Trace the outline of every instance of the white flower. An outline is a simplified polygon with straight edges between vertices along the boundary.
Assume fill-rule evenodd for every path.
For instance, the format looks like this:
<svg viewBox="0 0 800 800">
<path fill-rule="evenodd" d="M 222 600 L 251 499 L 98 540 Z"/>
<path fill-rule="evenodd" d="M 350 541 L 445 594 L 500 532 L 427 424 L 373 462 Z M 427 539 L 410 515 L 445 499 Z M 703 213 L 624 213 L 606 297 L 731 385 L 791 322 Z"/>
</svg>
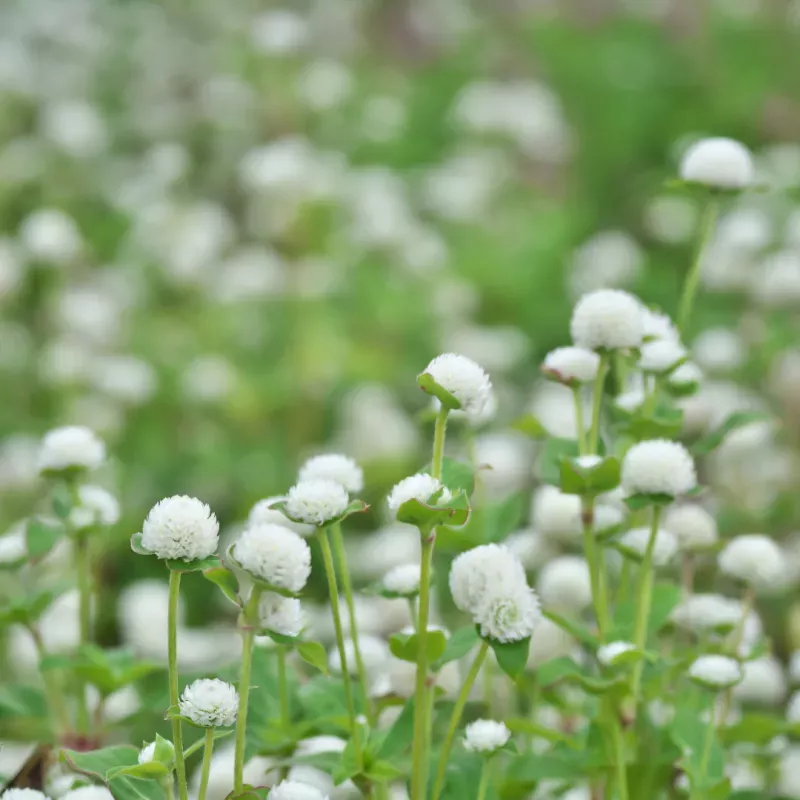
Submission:
<svg viewBox="0 0 800 800">
<path fill-rule="evenodd" d="M 290 488 L 286 501 L 285 509 L 288 516 L 292 518 L 308 524 L 323 525 L 341 516 L 348 507 L 349 501 L 347 492 L 341 484 L 333 481 L 316 479 L 301 482 Z"/>
<path fill-rule="evenodd" d="M 43 438 L 38 455 L 38 467 L 40 472 L 59 471 L 69 469 L 79 469 L 94 470 L 105 461 L 106 451 L 103 441 L 89 428 L 82 426 L 65 426 L 49 431 Z"/>
<path fill-rule="evenodd" d="M 659 311 L 644 306 L 642 307 L 643 321 L 643 337 L 645 341 L 666 340 L 677 342 L 679 339 L 679 333 L 669 316 Z"/>
<path fill-rule="evenodd" d="M 698 504 L 687 503 L 670 507 L 665 516 L 663 526 L 677 537 L 680 549 L 691 551 L 707 549 L 713 546 L 718 540 L 717 526 L 714 517 Z"/>
<path fill-rule="evenodd" d="M 97 525 L 110 526 L 116 524 L 120 517 L 120 508 L 118 500 L 108 491 L 102 487 L 88 484 L 78 486 L 78 498 L 80 504 L 73 508 L 69 516 L 69 524 L 76 529 L 82 529 Z"/>
<path fill-rule="evenodd" d="M 283 780 L 275 786 L 271 790 L 267 796 L 268 800 L 328 800 L 328 797 L 315 787 L 309 784 L 291 780 Z"/>
<path fill-rule="evenodd" d="M 264 524 L 246 529 L 233 546 L 232 554 L 234 559 L 248 572 L 275 587 L 298 593 L 305 585 L 311 572 L 311 561 L 310 550 L 307 544 L 299 535 L 280 525 Z"/>
<path fill-rule="evenodd" d="M 155 740 L 150 743 L 145 745 L 140 751 L 138 755 L 138 763 L 143 764 L 152 762 L 154 759 L 156 744 Z"/>
<path fill-rule="evenodd" d="M 467 357 L 451 353 L 445 353 L 434 358 L 426 368 L 424 372 L 432 377 L 434 381 L 457 399 L 463 411 L 470 417 L 481 417 L 492 396 L 492 385 L 488 375 L 479 365 Z"/>
<path fill-rule="evenodd" d="M 599 662 L 605 666 L 610 666 L 614 664 L 618 657 L 637 648 L 633 643 L 622 641 L 615 641 L 597 648 L 597 658 Z"/>
<path fill-rule="evenodd" d="M 89 785 L 70 790 L 63 795 L 60 800 L 115 800 L 115 798 L 105 786 Z"/>
<path fill-rule="evenodd" d="M 151 510 L 143 523 L 141 542 L 143 547 L 162 559 L 178 559 L 190 561 L 209 557 L 217 550 L 220 525 L 208 505 L 195 498 L 182 495 L 161 499 Z"/>
<path fill-rule="evenodd" d="M 599 368 L 600 358 L 596 353 L 588 349 L 573 346 L 557 348 L 547 354 L 542 365 L 542 370 L 547 377 L 560 382 L 569 384 L 576 383 L 588 383 L 595 380 Z"/>
<path fill-rule="evenodd" d="M 305 462 L 299 471 L 298 480 L 300 484 L 308 481 L 317 480 L 332 481 L 339 484 L 351 495 L 356 494 L 362 490 L 364 485 L 363 471 L 354 460 L 345 455 L 335 454 L 322 454 L 311 458 Z"/>
<path fill-rule="evenodd" d="M 387 499 L 388 506 L 391 510 L 396 512 L 402 505 L 410 500 L 415 499 L 424 504 L 429 504 L 430 497 L 441 489 L 442 493 L 436 504 L 442 505 L 448 502 L 452 496 L 449 490 L 441 484 L 439 480 L 426 473 L 418 473 L 402 480 L 394 486 Z"/>
<path fill-rule="evenodd" d="M 591 584 L 588 566 L 584 558 L 576 556 L 566 555 L 554 559 L 543 566 L 539 574 L 536 586 L 542 601 L 546 607 L 570 610 L 580 612 L 587 608 L 592 602 Z"/>
<path fill-rule="evenodd" d="M 667 381 L 671 386 L 679 388 L 689 386 L 693 384 L 699 384 L 703 378 L 703 372 L 694 362 L 684 362 L 672 371 L 667 377 Z"/>
<path fill-rule="evenodd" d="M 270 507 L 280 502 L 285 502 L 287 496 L 270 496 L 256 502 L 251 509 L 248 516 L 248 527 L 264 524 L 276 524 L 287 528 L 302 536 L 309 536 L 315 532 L 316 526 L 292 521 L 279 509 Z"/>
<path fill-rule="evenodd" d="M 662 528 L 657 531 L 652 556 L 654 566 L 659 567 L 664 566 L 669 563 L 676 553 L 678 548 L 677 538 L 670 532 Z M 626 532 L 619 541 L 623 547 L 643 557 L 649 542 L 651 532 L 649 527 L 639 527 Z"/>
<path fill-rule="evenodd" d="M 66 264 L 78 255 L 82 245 L 80 233 L 73 219 L 58 209 L 41 208 L 29 214 L 22 223 L 19 233 L 21 242 L 31 257 L 37 260 L 58 265 Z"/>
<path fill-rule="evenodd" d="M 532 498 L 531 518 L 533 527 L 547 537 L 561 541 L 568 542 L 577 540 L 582 531 L 580 498 L 576 495 L 562 493 L 558 488 L 548 485 L 543 485 L 537 489 Z"/>
<path fill-rule="evenodd" d="M 302 608 L 299 599 L 286 597 L 273 592 L 264 592 L 259 601 L 258 613 L 261 627 L 284 636 L 296 637 L 300 634 L 303 626 Z"/>
<path fill-rule="evenodd" d="M 719 568 L 723 573 L 752 585 L 756 588 L 768 589 L 781 584 L 785 574 L 784 556 L 776 543 L 767 536 L 760 534 L 746 534 L 735 537 L 727 544 L 718 557 Z"/>
<path fill-rule="evenodd" d="M 26 788 L 8 788 L 0 796 L 0 800 L 51 800 L 48 796 L 42 792 L 34 789 Z"/>
<path fill-rule="evenodd" d="M 359 652 L 366 671 L 372 674 L 382 671 L 391 657 L 391 652 L 386 642 L 382 639 L 372 635 L 361 633 L 358 637 Z M 355 645 L 352 638 L 345 638 L 344 643 L 344 653 L 348 671 L 354 677 L 357 673 L 357 665 L 355 657 Z M 328 661 L 329 669 L 338 674 L 342 673 L 341 654 L 335 645 L 329 652 Z"/>
<path fill-rule="evenodd" d="M 236 721 L 239 698 L 237 691 L 231 684 L 218 679 L 198 679 L 184 689 L 179 703 L 180 713 L 196 724 L 205 727 L 225 727 L 233 725 Z"/>
<path fill-rule="evenodd" d="M 721 137 L 700 139 L 687 149 L 681 160 L 679 172 L 683 180 L 701 183 L 713 188 L 730 189 L 741 189 L 753 183 L 754 169 L 751 152 L 739 142 L 732 139 Z"/>
<path fill-rule="evenodd" d="M 639 368 L 645 372 L 660 374 L 668 372 L 680 361 L 686 357 L 687 353 L 686 349 L 678 342 L 666 339 L 662 339 L 644 343 L 640 350 Z"/>
<path fill-rule="evenodd" d="M 781 663 L 775 656 L 767 655 L 762 657 L 742 663 L 743 677 L 741 681 L 733 690 L 733 697 L 741 703 L 774 707 L 780 705 L 783 701 L 787 690 L 786 681 Z"/>
<path fill-rule="evenodd" d="M 504 545 L 488 544 L 473 548 L 457 556 L 452 562 L 449 577 L 449 585 L 454 603 L 459 610 L 472 614 L 483 604 L 483 596 L 489 588 L 496 586 L 519 584 L 526 585 L 525 569 L 519 559 Z"/>
<path fill-rule="evenodd" d="M 684 629 L 702 634 L 709 630 L 716 628 L 732 628 L 738 623 L 742 616 L 742 607 L 740 602 L 731 598 L 716 594 L 693 594 L 684 599 L 672 612 L 671 618 L 675 624 Z"/>
<path fill-rule="evenodd" d="M 420 576 L 421 569 L 419 563 L 410 563 L 397 566 L 388 571 L 384 576 L 381 582 L 382 588 L 387 591 L 398 595 L 411 596 L 415 594 L 419 591 L 421 577 Z"/>
<path fill-rule="evenodd" d="M 712 655 L 699 656 L 691 665 L 688 673 L 691 678 L 711 688 L 723 689 L 731 687 L 740 681 L 743 676 L 742 669 L 738 661 L 732 658 L 721 655 Z"/>
<path fill-rule="evenodd" d="M 504 723 L 491 720 L 481 719 L 466 725 L 464 745 L 467 750 L 482 753 L 495 751 L 503 747 L 510 739 L 511 733 Z"/>
<path fill-rule="evenodd" d="M 606 503 L 598 503 L 594 509 L 594 529 L 595 533 L 601 533 L 616 527 L 622 524 L 625 518 L 623 510 L 613 505 Z"/>
<path fill-rule="evenodd" d="M 786 717 L 788 722 L 795 725 L 800 722 L 800 692 L 795 691 L 791 696 L 787 705 Z"/>
<path fill-rule="evenodd" d="M 513 582 L 489 586 L 481 596 L 474 613 L 474 620 L 480 627 L 481 636 L 490 638 L 502 642 L 514 642 L 531 636 L 542 615 L 538 599 L 534 591 L 523 582 Z"/>
<path fill-rule="evenodd" d="M 641 302 L 632 295 L 622 290 L 602 289 L 582 296 L 573 310 L 570 328 L 573 340 L 577 346 L 593 350 L 601 348 L 614 349 L 637 347 L 641 344 L 643 335 L 643 315 Z"/>
<path fill-rule="evenodd" d="M 662 439 L 654 439 L 637 443 L 628 450 L 623 459 L 621 471 L 621 484 L 628 495 L 639 494 L 662 494 L 674 497 L 686 493 L 695 488 L 697 481 L 694 463 L 687 449 L 680 443 Z"/>
</svg>

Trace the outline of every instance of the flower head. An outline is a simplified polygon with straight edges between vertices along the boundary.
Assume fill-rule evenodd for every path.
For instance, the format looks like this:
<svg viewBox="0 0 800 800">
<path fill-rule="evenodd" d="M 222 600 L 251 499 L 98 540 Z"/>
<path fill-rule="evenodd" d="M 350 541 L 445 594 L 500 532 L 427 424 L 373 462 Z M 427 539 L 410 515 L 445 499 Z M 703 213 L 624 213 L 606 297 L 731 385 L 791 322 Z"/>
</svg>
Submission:
<svg viewBox="0 0 800 800">
<path fill-rule="evenodd" d="M 742 607 L 740 602 L 732 598 L 716 594 L 694 594 L 689 596 L 674 609 L 671 616 L 673 622 L 678 626 L 684 629 L 702 634 L 715 628 L 724 628 L 729 629 L 735 626 L 742 617 Z"/>
<path fill-rule="evenodd" d="M 676 537 L 667 530 L 660 528 L 656 534 L 652 555 L 653 565 L 657 567 L 664 566 L 670 562 L 677 552 L 678 546 Z M 623 547 L 643 557 L 646 551 L 651 534 L 650 527 L 638 527 L 626 532 L 619 541 Z"/>
<path fill-rule="evenodd" d="M 709 688 L 718 689 L 728 688 L 740 682 L 743 676 L 742 668 L 738 661 L 727 656 L 712 654 L 699 657 L 691 664 L 688 675 L 694 680 Z"/>
<path fill-rule="evenodd" d="M 141 764 L 149 763 L 153 761 L 155 754 L 156 742 L 154 741 L 145 745 L 140 751 L 138 755 L 138 763 Z"/>
<path fill-rule="evenodd" d="M 525 570 L 519 558 L 503 545 L 489 544 L 473 548 L 459 555 L 452 562 L 449 579 L 449 584 L 454 603 L 458 609 L 474 615 L 483 605 L 483 598 L 487 591 L 496 586 L 526 584 Z"/>
<path fill-rule="evenodd" d="M 679 342 L 667 339 L 662 339 L 644 343 L 641 347 L 638 367 L 645 372 L 657 374 L 663 374 L 672 370 L 683 359 L 687 357 L 687 351 Z"/>
<path fill-rule="evenodd" d="M 680 175 L 683 180 L 701 183 L 713 188 L 728 189 L 740 189 L 752 184 L 754 176 L 754 167 L 751 153 L 743 144 L 730 138 L 714 137 L 699 140 L 686 150 L 680 164 Z"/>
<path fill-rule="evenodd" d="M 285 636 L 296 637 L 301 633 L 303 625 L 302 609 L 299 599 L 286 597 L 276 593 L 267 591 L 262 594 L 259 601 L 258 614 L 261 627 L 278 634 Z"/>
<path fill-rule="evenodd" d="M 64 794 L 60 800 L 115 800 L 111 792 L 105 786 L 92 785 L 72 789 Z"/>
<path fill-rule="evenodd" d="M 265 524 L 247 528 L 233 546 L 232 553 L 233 557 L 244 570 L 275 587 L 297 593 L 305 586 L 311 571 L 311 559 L 309 545 L 297 534 L 281 525 Z"/>
<path fill-rule="evenodd" d="M 239 698 L 236 689 L 230 684 L 218 679 L 198 679 L 184 689 L 179 703 L 180 713 L 196 724 L 203 727 L 225 727 L 233 725 L 236 721 Z"/>
<path fill-rule="evenodd" d="M 48 796 L 42 792 L 34 789 L 26 788 L 7 788 L 0 796 L 0 800 L 51 800 Z"/>
<path fill-rule="evenodd" d="M 695 385 L 699 385 L 703 379 L 703 372 L 694 362 L 684 362 L 673 370 L 667 377 L 667 381 L 669 385 L 678 389 Z"/>
<path fill-rule="evenodd" d="M 588 566 L 584 558 L 572 555 L 564 555 L 547 562 L 540 571 L 536 585 L 544 606 L 556 609 L 566 609 L 580 612 L 587 608 L 592 602 L 591 584 Z"/>
<path fill-rule="evenodd" d="M 218 547 L 219 525 L 209 506 L 196 498 L 180 495 L 162 499 L 151 509 L 142 526 L 142 546 L 162 559 L 180 559 L 186 561 L 210 557 Z"/>
<path fill-rule="evenodd" d="M 410 563 L 396 566 L 388 571 L 384 576 L 381 582 L 382 588 L 387 591 L 399 595 L 408 596 L 412 596 L 419 592 L 421 576 L 421 569 L 419 563 Z"/>
<path fill-rule="evenodd" d="M 349 498 L 346 490 L 341 484 L 330 480 L 315 479 L 300 482 L 290 489 L 286 501 L 285 509 L 288 516 L 304 523 L 313 524 L 318 526 L 323 525 L 343 515 L 349 504 Z"/>
<path fill-rule="evenodd" d="M 309 784 L 293 780 L 283 780 L 271 789 L 267 797 L 270 800 L 328 800 L 328 796 L 323 794 L 318 788 Z"/>
<path fill-rule="evenodd" d="M 544 484 L 535 491 L 532 501 L 532 523 L 535 530 L 552 539 L 565 542 L 575 541 L 580 535 L 582 530 L 580 498 L 576 495 L 563 493 L 556 487 Z"/>
<path fill-rule="evenodd" d="M 643 335 L 643 314 L 641 302 L 625 291 L 613 289 L 601 289 L 585 295 L 579 300 L 573 311 L 571 322 L 571 334 L 576 346 L 592 350 L 603 349 L 616 349 L 637 347 L 641 344 Z"/>
<path fill-rule="evenodd" d="M 491 720 L 480 719 L 467 725 L 465 733 L 464 747 L 471 752 L 490 753 L 502 748 L 510 739 L 511 733 L 504 723 Z"/>
<path fill-rule="evenodd" d="M 40 472 L 58 472 L 69 469 L 94 470 L 102 464 L 106 456 L 105 444 L 93 431 L 83 426 L 64 426 L 49 431 L 43 438 L 38 455 L 38 467 Z"/>
<path fill-rule="evenodd" d="M 600 663 L 605 666 L 613 666 L 616 660 L 621 656 L 626 653 L 636 649 L 635 645 L 631 642 L 619 641 L 615 641 L 597 648 L 597 658 Z"/>
<path fill-rule="evenodd" d="M 85 484 L 78 487 L 78 495 L 79 505 L 75 506 L 70 513 L 69 522 L 72 527 L 79 530 L 91 527 L 96 525 L 109 526 L 116 524 L 120 517 L 120 507 L 117 498 L 104 488 L 96 485 Z"/>
<path fill-rule="evenodd" d="M 492 385 L 489 376 L 476 362 L 464 356 L 451 353 L 446 353 L 436 357 L 429 363 L 424 372 L 432 377 L 434 381 L 457 399 L 463 411 L 470 417 L 481 417 L 492 398 Z"/>
<path fill-rule="evenodd" d="M 281 510 L 271 507 L 277 503 L 286 501 L 286 496 L 270 496 L 257 501 L 250 510 L 248 517 L 248 525 L 252 527 L 261 524 L 276 524 L 287 528 L 302 536 L 311 536 L 315 531 L 317 526 L 291 521 Z"/>
<path fill-rule="evenodd" d="M 394 486 L 387 499 L 388 506 L 391 510 L 396 512 L 402 505 L 410 500 L 415 499 L 421 503 L 428 504 L 431 497 L 441 489 L 441 495 L 436 505 L 442 505 L 448 502 L 452 496 L 449 490 L 441 484 L 439 480 L 426 473 L 418 473 L 402 480 Z"/>
<path fill-rule="evenodd" d="M 622 462 L 621 475 L 621 483 L 627 494 L 661 494 L 673 497 L 686 493 L 695 488 L 697 480 L 694 462 L 689 452 L 682 444 L 664 439 L 654 439 L 637 443 L 628 450 Z"/>
<path fill-rule="evenodd" d="M 313 457 L 306 461 L 299 470 L 298 481 L 301 484 L 308 481 L 317 480 L 332 481 L 339 484 L 351 495 L 356 494 L 362 490 L 364 485 L 363 471 L 353 459 L 341 454 L 321 454 Z"/>
<path fill-rule="evenodd" d="M 542 615 L 538 599 L 534 591 L 524 582 L 512 582 L 507 585 L 496 585 L 489 587 L 482 595 L 475 609 L 474 616 L 475 621 L 480 627 L 481 636 L 503 642 L 515 642 L 531 636 Z"/>
<path fill-rule="evenodd" d="M 718 556 L 719 569 L 724 573 L 761 589 L 767 589 L 775 585 L 780 585 L 785 575 L 784 557 L 778 545 L 770 538 L 761 534 L 744 534 L 731 539 Z"/>
<path fill-rule="evenodd" d="M 542 370 L 546 377 L 565 384 L 575 384 L 588 383 L 595 380 L 599 368 L 600 358 L 593 350 L 573 346 L 558 348 L 549 352 L 546 356 L 542 365 Z"/>
<path fill-rule="evenodd" d="M 712 547 L 718 540 L 717 526 L 714 517 L 700 505 L 693 503 L 670 506 L 664 519 L 664 527 L 677 537 L 680 549 L 689 551 L 702 550 Z"/>
</svg>

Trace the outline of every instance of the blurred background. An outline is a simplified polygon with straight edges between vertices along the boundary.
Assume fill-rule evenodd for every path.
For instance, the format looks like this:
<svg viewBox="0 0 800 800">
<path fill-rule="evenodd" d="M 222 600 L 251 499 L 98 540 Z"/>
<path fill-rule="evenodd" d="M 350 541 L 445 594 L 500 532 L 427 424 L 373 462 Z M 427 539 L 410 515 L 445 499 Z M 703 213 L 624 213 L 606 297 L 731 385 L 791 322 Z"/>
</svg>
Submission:
<svg viewBox="0 0 800 800">
<path fill-rule="evenodd" d="M 107 542 L 100 578 L 109 598 L 137 579 L 163 575 L 157 563 L 130 555 L 128 540 L 157 499 L 181 492 L 207 501 L 230 531 L 258 499 L 287 491 L 305 457 L 320 451 L 343 451 L 364 465 L 371 511 L 351 524 L 365 533 L 385 526 L 382 497 L 393 482 L 420 468 L 429 457 L 431 426 L 415 377 L 436 353 L 452 350 L 473 357 L 490 372 L 500 400 L 496 418 L 467 437 L 478 462 L 491 464 L 484 489 L 494 497 L 526 496 L 533 483 L 534 444 L 510 424 L 532 410 L 554 435 L 569 435 L 573 424 L 570 396 L 539 382 L 538 363 L 549 349 L 568 342 L 569 309 L 581 292 L 602 286 L 624 286 L 672 314 L 691 255 L 697 212 L 693 200 L 664 189 L 686 144 L 701 135 L 731 135 L 753 148 L 768 193 L 749 195 L 726 209 L 704 268 L 705 290 L 689 338 L 707 381 L 700 395 L 686 401 L 687 427 L 700 432 L 735 408 L 770 407 L 785 419 L 781 438 L 751 426 L 719 459 L 720 526 L 789 535 L 798 515 L 793 487 L 800 366 L 793 306 L 800 303 L 800 270 L 778 269 L 769 253 L 800 247 L 798 104 L 800 5 L 796 0 L 605 0 L 473 2 L 462 0 L 331 0 L 274 5 L 260 1 L 4 0 L 0 13 L 0 531 L 36 509 L 44 489 L 36 477 L 35 454 L 41 433 L 60 424 L 85 423 L 101 433 L 113 458 L 98 480 L 119 496 L 124 514 Z M 401 540 L 388 529 L 353 566 L 362 584 L 396 562 Z M 99 603 L 100 638 L 116 641 L 115 606 Z M 188 603 L 189 622 L 207 618 L 206 602 Z M 187 581 L 186 594 L 207 597 L 207 587 Z M 528 522 L 525 498 L 516 525 Z"/>
</svg>

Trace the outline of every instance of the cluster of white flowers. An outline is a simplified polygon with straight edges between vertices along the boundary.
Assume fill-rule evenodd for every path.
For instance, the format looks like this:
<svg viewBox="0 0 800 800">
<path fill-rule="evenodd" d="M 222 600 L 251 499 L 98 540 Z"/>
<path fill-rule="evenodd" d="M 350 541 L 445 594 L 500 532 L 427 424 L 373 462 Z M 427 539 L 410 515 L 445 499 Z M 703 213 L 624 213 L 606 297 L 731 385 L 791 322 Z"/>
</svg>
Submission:
<svg viewBox="0 0 800 800">
<path fill-rule="evenodd" d="M 180 714 L 184 716 L 197 725 L 204 727 L 225 727 L 233 725 L 236 721 L 239 699 L 236 689 L 230 684 L 218 679 L 198 679 L 184 689 L 179 704 Z"/>
<path fill-rule="evenodd" d="M 597 654 L 597 658 L 600 663 L 605 666 L 613 666 L 618 659 L 625 654 L 636 649 L 634 643 L 623 641 L 614 641 L 598 648 Z"/>
<path fill-rule="evenodd" d="M 307 543 L 297 534 L 287 528 L 272 524 L 264 524 L 246 528 L 233 546 L 232 555 L 235 560 L 245 571 L 275 587 L 292 592 L 298 592 L 305 586 L 311 571 L 311 554 Z"/>
<path fill-rule="evenodd" d="M 784 555 L 776 543 L 767 536 L 759 534 L 744 534 L 736 537 L 729 541 L 718 557 L 719 568 L 725 574 L 749 584 L 758 589 L 767 589 L 781 585 L 785 572 Z"/>
<path fill-rule="evenodd" d="M 752 156 L 744 145 L 732 139 L 720 137 L 699 140 L 688 148 L 682 158 L 679 171 L 682 179 L 703 184 L 715 189 L 742 189 L 752 184 L 754 177 L 754 168 Z"/>
<path fill-rule="evenodd" d="M 329 800 L 317 787 L 307 783 L 288 779 L 282 781 L 276 785 L 269 791 L 268 800 Z"/>
<path fill-rule="evenodd" d="M 208 505 L 197 499 L 183 495 L 162 499 L 150 510 L 142 526 L 142 546 L 159 558 L 189 561 L 209 557 L 217 550 L 219 536 L 219 524 Z"/>
</svg>

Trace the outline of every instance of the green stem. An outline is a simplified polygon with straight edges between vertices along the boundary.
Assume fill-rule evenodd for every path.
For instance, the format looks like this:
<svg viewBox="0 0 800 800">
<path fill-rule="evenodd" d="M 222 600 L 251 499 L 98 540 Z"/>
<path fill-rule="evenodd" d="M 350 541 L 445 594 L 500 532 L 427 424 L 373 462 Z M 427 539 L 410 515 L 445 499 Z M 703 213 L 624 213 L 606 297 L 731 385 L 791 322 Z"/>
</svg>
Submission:
<svg viewBox="0 0 800 800">
<path fill-rule="evenodd" d="M 88 537 L 83 533 L 78 533 L 74 540 L 74 548 L 76 575 L 79 592 L 79 646 L 89 644 L 92 638 L 91 627 L 91 606 L 92 584 L 89 543 Z M 85 681 L 79 679 L 77 687 L 77 731 L 87 736 L 90 730 L 90 720 L 87 699 L 87 685 Z"/>
<path fill-rule="evenodd" d="M 286 648 L 281 645 L 277 645 L 276 649 L 277 655 L 278 679 L 280 699 L 281 718 L 284 728 L 288 731 L 291 723 L 290 702 L 287 679 L 286 662 L 287 655 Z"/>
<path fill-rule="evenodd" d="M 574 403 L 577 437 L 580 455 L 585 455 L 587 452 L 586 447 L 587 447 L 583 408 L 580 386 L 574 386 L 572 389 Z"/>
<path fill-rule="evenodd" d="M 593 402 L 592 409 L 591 426 L 589 434 L 588 449 L 588 454 L 596 454 L 599 442 L 600 422 L 604 383 L 608 367 L 608 355 L 604 353 L 600 355 L 600 360 L 593 390 Z"/>
<path fill-rule="evenodd" d="M 52 670 L 42 670 L 41 673 L 49 708 L 57 719 L 59 728 L 57 732 L 59 735 L 69 730 L 70 724 L 66 703 L 62 694 L 59 681 Z M 48 654 L 39 631 L 34 627 L 30 627 L 29 631 L 35 644 L 40 663 Z"/>
<path fill-rule="evenodd" d="M 710 717 L 705 736 L 699 769 L 699 786 L 692 785 L 691 800 L 703 800 L 706 775 L 713 742 L 716 729 L 715 710 L 713 702 L 710 708 Z"/>
<path fill-rule="evenodd" d="M 486 793 L 488 787 L 490 770 L 489 767 L 489 758 L 483 758 L 480 781 L 479 783 L 478 792 L 476 800 L 485 800 Z"/>
<path fill-rule="evenodd" d="M 599 548 L 595 539 L 594 530 L 594 498 L 582 498 L 582 520 L 585 555 L 589 572 L 592 597 L 599 635 L 602 641 L 610 625 L 608 603 L 604 590 L 605 580 L 601 575 L 599 567 Z"/>
<path fill-rule="evenodd" d="M 162 778 L 161 783 L 163 790 L 164 790 L 165 800 L 173 800 L 174 796 L 173 780 L 173 776 L 171 772 Z"/>
<path fill-rule="evenodd" d="M 738 652 L 742 642 L 746 620 L 753 608 L 755 601 L 755 593 L 753 587 L 749 585 L 744 596 L 742 607 L 742 614 L 733 633 L 731 641 L 731 653 L 734 658 L 738 658 Z M 724 725 L 728 718 L 732 702 L 733 692 L 732 687 L 725 690 L 722 700 L 721 708 L 719 716 L 719 725 Z"/>
<path fill-rule="evenodd" d="M 621 605 L 627 601 L 630 587 L 630 563 L 628 559 L 623 559 L 619 583 L 619 587 L 616 596 L 616 602 L 617 606 Z"/>
<path fill-rule="evenodd" d="M 700 278 L 702 267 L 702 255 L 711 237 L 718 213 L 718 205 L 716 200 L 710 199 L 707 204 L 702 215 L 699 238 L 693 261 L 686 278 L 680 303 L 677 326 L 683 338 L 692 310 L 693 304 Z"/>
<path fill-rule="evenodd" d="M 417 630 L 417 610 L 414 598 L 410 597 L 406 599 L 409 607 L 411 625 L 415 633 Z"/>
<path fill-rule="evenodd" d="M 432 471 L 431 476 L 441 481 L 447 418 L 450 410 L 441 405 L 436 418 L 433 449 Z"/>
<path fill-rule="evenodd" d="M 344 635 L 341 621 L 338 588 L 332 553 L 326 528 L 322 527 L 317 530 L 317 537 L 321 548 L 330 597 L 333 620 L 345 695 L 345 699 L 351 728 L 356 761 L 360 770 L 363 764 L 363 758 L 361 750 L 359 728 L 351 684 L 345 649 Z"/>
<path fill-rule="evenodd" d="M 237 715 L 235 739 L 234 779 L 234 792 L 239 793 L 243 788 L 243 775 L 245 754 L 247 718 L 251 677 L 253 646 L 255 635 L 259 601 L 262 593 L 261 588 L 254 585 L 249 598 L 240 616 L 240 628 L 242 632 L 242 648 L 240 677 L 238 689 L 239 695 L 239 703 Z"/>
<path fill-rule="evenodd" d="M 488 652 L 489 646 L 488 642 L 483 641 L 465 679 L 455 703 L 443 742 L 431 799 L 437 800 L 443 788 L 445 779 L 448 759 L 453 744 L 456 731 L 471 690 L 483 662 Z"/>
<path fill-rule="evenodd" d="M 612 743 L 616 773 L 616 779 L 618 800 L 628 800 L 627 771 L 625 756 L 625 746 L 622 731 L 622 727 L 619 715 L 612 707 L 611 712 L 613 718 L 611 727 Z"/>
<path fill-rule="evenodd" d="M 168 619 L 168 662 L 170 707 L 176 707 L 179 703 L 179 680 L 177 658 L 177 626 L 181 573 L 170 569 L 169 588 Z M 173 717 L 172 722 L 173 743 L 175 751 L 176 772 L 180 800 L 188 800 L 188 794 L 182 740 L 181 720 Z"/>
<path fill-rule="evenodd" d="M 347 608 L 350 628 L 350 636 L 353 644 L 356 667 L 363 704 L 368 720 L 374 723 L 369 696 L 367 675 L 359 645 L 357 619 L 352 583 L 348 567 L 341 524 L 337 522 L 331 526 L 332 543 Z"/>
<path fill-rule="evenodd" d="M 197 800 L 205 800 L 209 776 L 214 743 L 214 728 L 208 727 L 205 732 L 204 752 L 203 756 L 201 776 Z"/>
</svg>

